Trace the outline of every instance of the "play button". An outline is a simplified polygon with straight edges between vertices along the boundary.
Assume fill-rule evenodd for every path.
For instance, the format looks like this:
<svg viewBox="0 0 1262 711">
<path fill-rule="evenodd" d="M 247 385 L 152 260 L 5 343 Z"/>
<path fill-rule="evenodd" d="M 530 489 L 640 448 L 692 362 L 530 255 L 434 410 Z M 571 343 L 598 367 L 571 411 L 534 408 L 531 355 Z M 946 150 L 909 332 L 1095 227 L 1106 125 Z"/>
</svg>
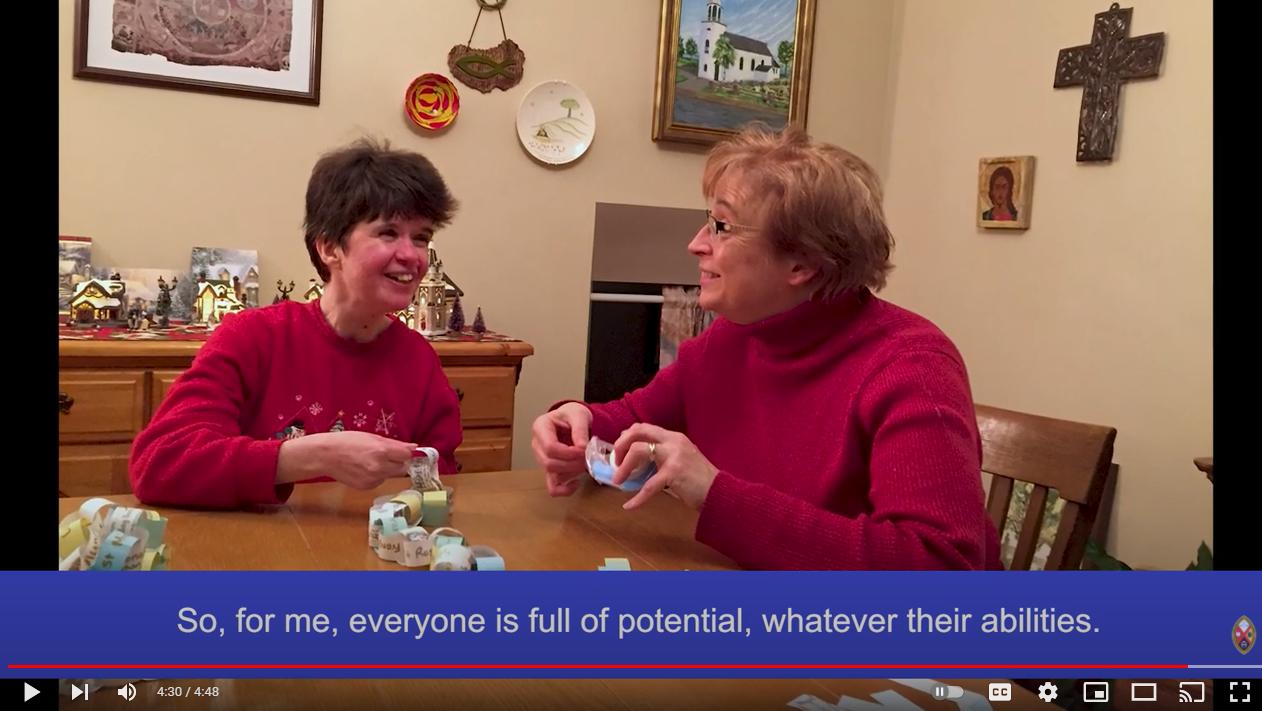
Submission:
<svg viewBox="0 0 1262 711">
<path fill-rule="evenodd" d="M 39 693 L 39 690 L 33 687 L 28 683 L 24 683 L 24 701 L 28 701 Z"/>
</svg>

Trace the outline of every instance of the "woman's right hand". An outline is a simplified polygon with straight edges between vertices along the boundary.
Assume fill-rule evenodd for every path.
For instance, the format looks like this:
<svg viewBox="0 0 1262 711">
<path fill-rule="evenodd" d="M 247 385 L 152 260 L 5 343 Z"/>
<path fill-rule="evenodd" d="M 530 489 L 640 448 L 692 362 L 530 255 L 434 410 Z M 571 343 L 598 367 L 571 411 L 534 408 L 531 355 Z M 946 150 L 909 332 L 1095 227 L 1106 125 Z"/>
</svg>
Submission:
<svg viewBox="0 0 1262 711">
<path fill-rule="evenodd" d="M 554 496 L 568 496 L 577 491 L 583 475 L 587 474 L 586 453 L 593 416 L 589 408 L 579 403 L 567 403 L 538 417 L 532 425 L 532 449 L 539 464 L 545 471 L 549 495 Z"/>
<path fill-rule="evenodd" d="M 293 482 L 322 477 L 329 477 L 349 487 L 360 490 L 370 490 L 383 484 L 386 479 L 406 476 L 413 452 L 417 445 L 384 437 L 368 432 L 344 431 L 306 435 L 282 444 L 278 460 L 277 484 Z"/>
</svg>

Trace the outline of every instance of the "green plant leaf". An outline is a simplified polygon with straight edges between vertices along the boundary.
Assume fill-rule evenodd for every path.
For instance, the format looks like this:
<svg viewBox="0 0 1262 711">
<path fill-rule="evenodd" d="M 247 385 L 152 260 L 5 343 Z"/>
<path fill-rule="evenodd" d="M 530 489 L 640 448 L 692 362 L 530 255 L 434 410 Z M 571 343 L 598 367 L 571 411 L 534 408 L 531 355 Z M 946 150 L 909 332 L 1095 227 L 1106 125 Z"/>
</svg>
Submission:
<svg viewBox="0 0 1262 711">
<path fill-rule="evenodd" d="M 1084 554 L 1084 558 L 1091 562 L 1097 569 L 1104 570 L 1133 570 L 1130 566 L 1107 553 L 1099 544 L 1095 539 L 1089 539 Z"/>
<path fill-rule="evenodd" d="M 1212 552 L 1206 543 L 1202 542 L 1198 549 L 1197 559 L 1193 562 L 1189 564 L 1186 570 L 1213 570 L 1213 561 Z"/>
</svg>

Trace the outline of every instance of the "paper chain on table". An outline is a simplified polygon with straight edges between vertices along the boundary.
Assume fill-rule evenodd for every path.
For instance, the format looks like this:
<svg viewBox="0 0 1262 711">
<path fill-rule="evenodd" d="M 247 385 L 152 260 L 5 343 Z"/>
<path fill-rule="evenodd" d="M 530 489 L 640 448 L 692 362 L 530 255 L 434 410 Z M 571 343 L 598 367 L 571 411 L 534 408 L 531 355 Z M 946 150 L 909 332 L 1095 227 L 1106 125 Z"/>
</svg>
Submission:
<svg viewBox="0 0 1262 711">
<path fill-rule="evenodd" d="M 92 498 L 83 503 L 77 512 L 70 514 L 59 524 L 59 570 L 165 570 L 169 564 L 170 550 L 162 541 L 167 521 L 155 511 L 122 506 L 103 498 Z"/>
<path fill-rule="evenodd" d="M 413 487 L 396 495 L 377 498 L 369 513 L 369 546 L 383 559 L 411 568 L 428 567 L 432 570 L 505 570 L 504 560 L 495 550 L 486 546 L 470 545 L 458 530 L 446 526 L 454 500 L 454 489 L 440 484 L 437 472 L 438 453 L 433 448 L 418 448 L 410 473 Z M 420 526 L 421 522 L 433 526 L 431 531 Z"/>
</svg>

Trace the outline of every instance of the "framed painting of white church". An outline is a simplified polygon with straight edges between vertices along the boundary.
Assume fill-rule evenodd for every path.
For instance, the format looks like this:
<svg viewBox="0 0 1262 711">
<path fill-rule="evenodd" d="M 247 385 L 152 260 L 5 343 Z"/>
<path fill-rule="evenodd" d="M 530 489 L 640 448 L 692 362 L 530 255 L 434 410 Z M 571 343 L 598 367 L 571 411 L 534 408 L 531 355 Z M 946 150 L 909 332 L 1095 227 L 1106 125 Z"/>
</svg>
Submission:
<svg viewBox="0 0 1262 711">
<path fill-rule="evenodd" d="M 804 127 L 807 111 L 816 0 L 662 0 L 652 140 L 712 144 L 738 131 L 745 125 L 757 121 L 777 130 L 791 124 Z"/>
</svg>

